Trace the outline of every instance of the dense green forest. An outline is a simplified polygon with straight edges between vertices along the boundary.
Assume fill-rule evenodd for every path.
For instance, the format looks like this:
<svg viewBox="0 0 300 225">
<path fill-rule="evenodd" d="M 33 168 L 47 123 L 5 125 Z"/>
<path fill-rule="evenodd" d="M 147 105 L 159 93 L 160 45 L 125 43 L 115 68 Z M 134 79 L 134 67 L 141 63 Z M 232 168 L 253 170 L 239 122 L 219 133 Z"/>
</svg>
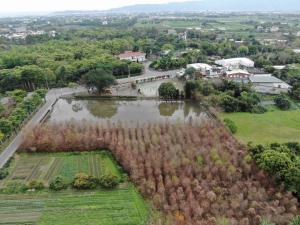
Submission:
<svg viewBox="0 0 300 225">
<path fill-rule="evenodd" d="M 27 36 L 23 42 L 8 42 L 0 39 L 0 92 L 21 88 L 27 90 L 43 87 L 58 87 L 65 86 L 72 82 L 81 82 L 83 76 L 90 71 L 100 67 L 117 78 L 141 74 L 143 70 L 143 65 L 137 63 L 118 60 L 116 55 L 125 51 L 144 51 L 149 59 L 154 59 L 151 67 L 157 70 L 165 70 L 183 68 L 189 63 L 202 62 L 212 63 L 215 58 L 244 57 L 251 57 L 255 62 L 257 67 L 264 68 L 268 71 L 274 72 L 270 66 L 275 65 L 300 63 L 300 55 L 293 52 L 292 49 L 275 46 L 266 46 L 257 41 L 256 36 L 251 34 L 243 38 L 243 44 L 237 44 L 230 39 L 217 37 L 218 32 L 207 31 L 187 30 L 185 39 L 180 35 L 183 30 L 178 30 L 177 34 L 169 33 L 167 29 L 152 27 L 135 27 L 130 23 L 125 23 L 119 27 L 95 28 L 62 29 L 55 38 L 43 35 L 37 36 Z M 296 84 L 299 80 L 298 73 L 300 69 L 295 69 L 276 73 L 278 77 L 283 78 Z M 167 51 L 167 55 L 160 55 Z"/>
</svg>

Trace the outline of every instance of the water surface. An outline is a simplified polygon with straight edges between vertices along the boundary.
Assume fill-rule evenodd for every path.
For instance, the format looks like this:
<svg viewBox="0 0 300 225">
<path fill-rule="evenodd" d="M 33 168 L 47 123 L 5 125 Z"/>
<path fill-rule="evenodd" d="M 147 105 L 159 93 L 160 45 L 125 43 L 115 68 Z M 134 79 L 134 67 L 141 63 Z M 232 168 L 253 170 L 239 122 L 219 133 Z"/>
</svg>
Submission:
<svg viewBox="0 0 300 225">
<path fill-rule="evenodd" d="M 177 121 L 186 122 L 193 120 L 206 119 L 207 115 L 203 108 L 200 104 L 188 101 L 167 102 L 156 100 L 82 100 L 60 99 L 55 105 L 48 121 L 66 121 L 71 119 L 80 120 L 86 119 L 85 120 L 101 122 L 105 122 L 109 120 L 113 122 L 122 121 L 143 123 L 148 122 L 170 121 L 177 122 Z"/>
</svg>

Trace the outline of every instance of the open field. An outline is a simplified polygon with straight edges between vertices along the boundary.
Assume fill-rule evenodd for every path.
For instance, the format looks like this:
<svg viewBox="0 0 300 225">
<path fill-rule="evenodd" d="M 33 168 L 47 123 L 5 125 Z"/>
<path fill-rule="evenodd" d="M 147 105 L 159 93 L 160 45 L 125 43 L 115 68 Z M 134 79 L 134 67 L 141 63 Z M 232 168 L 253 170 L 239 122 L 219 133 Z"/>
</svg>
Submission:
<svg viewBox="0 0 300 225">
<path fill-rule="evenodd" d="M 280 142 L 280 143 L 296 141 L 300 142 L 300 110 L 282 111 L 278 110 L 274 110 L 263 114 L 241 113 L 220 113 L 219 116 L 223 119 L 228 118 L 235 122 L 238 128 L 236 135 L 242 142 L 247 143 L 250 141 L 256 144 L 265 144 L 275 142 Z"/>
<path fill-rule="evenodd" d="M 53 192 L 44 191 L 36 193 L 17 194 L 9 195 L 0 194 L 0 224 L 16 224 L 67 225 L 124 225 L 142 225 L 148 217 L 148 208 L 144 201 L 131 183 L 125 183 L 115 190 L 77 191 L 69 189 L 65 191 Z M 29 182 L 33 180 L 41 180 L 46 184 L 53 178 L 58 175 L 64 176 L 70 183 L 76 173 L 83 172 L 98 177 L 106 173 L 111 173 L 119 177 L 121 176 L 121 171 L 116 164 L 113 158 L 105 151 L 94 151 L 96 152 L 68 153 L 33 153 L 29 154 L 23 153 L 17 155 L 9 168 L 10 174 L 2 183 L 3 187 L 8 182 L 12 181 Z"/>
<path fill-rule="evenodd" d="M 77 192 L 68 190 L 63 192 L 53 193 L 42 193 L 6 195 L 0 194 L 0 224 L 24 224 L 29 225 L 33 224 L 44 225 L 97 225 L 142 225 L 147 218 L 148 210 L 143 200 L 133 187 L 129 186 L 130 187 L 109 191 Z"/>
<path fill-rule="evenodd" d="M 115 175 L 120 177 L 121 175 L 120 171 L 116 166 L 113 160 L 107 152 L 103 151 L 99 152 L 79 153 L 65 153 L 39 154 L 41 153 L 34 154 L 30 154 L 22 153 L 16 156 L 13 164 L 10 169 L 10 174 L 3 182 L 2 180 L 2 185 L 9 181 L 22 181 L 29 182 L 33 180 L 38 180 L 43 181 L 47 185 L 51 179 L 59 175 L 64 176 L 70 183 L 76 173 L 83 172 L 94 176 L 98 178 L 103 174 L 109 172 Z"/>
</svg>

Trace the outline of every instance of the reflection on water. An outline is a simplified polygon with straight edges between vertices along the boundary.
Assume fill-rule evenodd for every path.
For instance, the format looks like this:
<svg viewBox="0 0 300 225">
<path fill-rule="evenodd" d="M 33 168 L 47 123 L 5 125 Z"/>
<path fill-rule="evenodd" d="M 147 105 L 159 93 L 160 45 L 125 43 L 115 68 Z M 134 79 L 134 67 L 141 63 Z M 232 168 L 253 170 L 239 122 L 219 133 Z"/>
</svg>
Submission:
<svg viewBox="0 0 300 225">
<path fill-rule="evenodd" d="M 172 116 L 179 108 L 180 103 L 177 102 L 173 103 L 161 102 L 158 107 L 160 115 L 163 116 Z"/>
<path fill-rule="evenodd" d="M 108 119 L 115 122 L 119 121 L 138 122 L 142 123 L 147 122 L 155 122 L 168 120 L 171 121 L 185 121 L 185 122 L 196 119 L 203 119 L 207 118 L 207 115 L 202 107 L 197 103 L 187 101 L 167 102 L 155 100 L 136 100 L 132 101 L 120 100 L 116 101 L 112 100 L 72 100 L 60 99 L 55 106 L 48 121 L 66 121 L 71 119 L 80 120 L 84 119 L 93 121 L 106 122 Z"/>
<path fill-rule="evenodd" d="M 86 107 L 89 112 L 94 116 L 98 118 L 106 119 L 110 119 L 111 118 L 116 114 L 117 114 L 118 108 L 118 104 L 114 101 L 105 101 L 105 104 L 103 104 L 103 101 L 91 100 L 87 100 L 86 103 Z"/>
</svg>

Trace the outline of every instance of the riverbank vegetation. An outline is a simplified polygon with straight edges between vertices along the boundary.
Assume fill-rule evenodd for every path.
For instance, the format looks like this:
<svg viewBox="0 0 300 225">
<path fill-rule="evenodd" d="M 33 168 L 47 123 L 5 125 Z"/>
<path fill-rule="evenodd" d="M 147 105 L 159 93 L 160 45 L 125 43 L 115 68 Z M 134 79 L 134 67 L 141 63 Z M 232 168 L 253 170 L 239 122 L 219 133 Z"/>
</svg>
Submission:
<svg viewBox="0 0 300 225">
<path fill-rule="evenodd" d="M 291 194 L 278 187 L 272 178 L 257 168 L 248 156 L 247 150 L 242 146 L 229 134 L 227 130 L 212 123 L 205 123 L 201 125 L 183 124 L 147 124 L 133 128 L 128 128 L 119 124 L 109 124 L 105 126 L 100 124 L 84 122 L 68 122 L 59 124 L 53 123 L 35 127 L 27 131 L 22 148 L 29 152 L 60 152 L 77 150 L 82 151 L 88 151 L 98 149 L 102 147 L 110 149 L 116 159 L 128 174 L 132 182 L 136 184 L 143 196 L 150 200 L 156 208 L 163 212 L 172 224 L 215 224 L 219 221 L 223 220 L 233 224 L 247 224 L 256 225 L 266 218 L 279 225 L 286 225 L 295 216 L 299 213 L 298 202 Z"/>
<path fill-rule="evenodd" d="M 18 89 L 8 93 L 9 97 L 13 103 L 8 107 L 6 114 L 3 109 L 3 114 L 0 115 L 0 143 L 10 136 L 13 132 L 19 129 L 22 124 L 30 115 L 32 113 L 41 105 L 45 97 L 47 91 L 43 89 L 39 89 L 34 92 L 29 96 L 27 98 L 27 93 L 24 91 Z"/>
</svg>

